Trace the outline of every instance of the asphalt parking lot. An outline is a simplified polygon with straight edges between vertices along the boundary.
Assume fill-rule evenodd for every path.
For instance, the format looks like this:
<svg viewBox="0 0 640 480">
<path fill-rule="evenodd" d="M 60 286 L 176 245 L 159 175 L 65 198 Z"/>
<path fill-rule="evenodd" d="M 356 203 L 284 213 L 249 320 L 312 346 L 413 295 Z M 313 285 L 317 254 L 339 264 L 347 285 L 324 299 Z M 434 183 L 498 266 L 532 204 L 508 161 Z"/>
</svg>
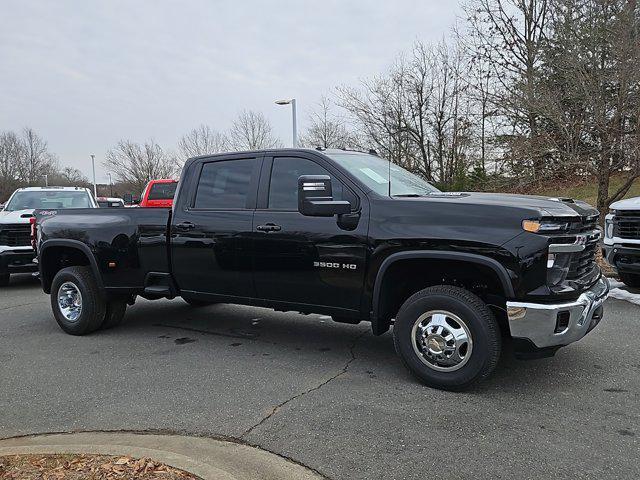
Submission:
<svg viewBox="0 0 640 480">
<path fill-rule="evenodd" d="M 581 342 L 560 350 L 554 358 L 528 362 L 514 360 L 507 352 L 492 378 L 469 393 L 448 393 L 426 388 L 412 379 L 395 355 L 390 334 L 373 338 L 367 324 L 351 325 L 337 324 L 323 317 L 274 312 L 264 309 L 226 305 L 195 309 L 180 301 L 140 301 L 130 309 L 122 327 L 84 337 L 67 336 L 57 327 L 50 312 L 49 299 L 29 276 L 20 276 L 0 292 L 0 437 L 46 432 L 93 430 L 126 430 L 159 431 L 236 438 L 291 458 L 334 479 L 485 478 L 636 478 L 640 473 L 640 356 L 637 346 L 640 321 L 640 306 L 616 299 L 607 300 L 605 321 Z"/>
</svg>

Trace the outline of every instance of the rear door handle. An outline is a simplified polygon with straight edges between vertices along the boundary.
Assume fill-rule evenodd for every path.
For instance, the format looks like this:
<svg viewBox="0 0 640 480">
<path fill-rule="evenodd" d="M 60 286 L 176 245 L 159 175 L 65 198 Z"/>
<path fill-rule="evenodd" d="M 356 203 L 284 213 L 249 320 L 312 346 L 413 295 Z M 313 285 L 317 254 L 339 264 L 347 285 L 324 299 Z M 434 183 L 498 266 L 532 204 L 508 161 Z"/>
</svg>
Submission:
<svg viewBox="0 0 640 480">
<path fill-rule="evenodd" d="M 191 222 L 186 221 L 175 225 L 176 227 L 177 228 L 181 230 L 187 230 L 195 228 L 196 225 Z"/>
<path fill-rule="evenodd" d="M 260 225 L 256 227 L 256 230 L 264 232 L 270 232 L 279 231 L 281 230 L 281 226 L 273 224 L 274 223 L 269 223 L 264 225 Z"/>
</svg>

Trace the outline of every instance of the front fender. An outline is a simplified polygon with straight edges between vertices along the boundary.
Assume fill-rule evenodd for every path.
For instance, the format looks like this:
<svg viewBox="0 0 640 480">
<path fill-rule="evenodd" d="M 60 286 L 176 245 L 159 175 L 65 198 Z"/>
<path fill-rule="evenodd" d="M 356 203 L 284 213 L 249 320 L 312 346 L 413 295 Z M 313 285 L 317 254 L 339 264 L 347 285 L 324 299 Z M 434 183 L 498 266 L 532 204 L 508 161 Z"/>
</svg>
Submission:
<svg viewBox="0 0 640 480">
<path fill-rule="evenodd" d="M 492 258 L 477 254 L 462 252 L 453 252 L 430 250 L 418 250 L 414 251 L 406 251 L 394 253 L 388 256 L 381 264 L 376 275 L 372 296 L 371 321 L 374 335 L 378 335 L 384 333 L 388 328 L 380 318 L 380 303 L 383 280 L 386 272 L 395 262 L 412 259 L 449 260 L 467 262 L 488 267 L 494 272 L 499 280 L 506 298 L 514 298 L 515 294 L 512 280 L 508 270 L 499 262 Z"/>
</svg>

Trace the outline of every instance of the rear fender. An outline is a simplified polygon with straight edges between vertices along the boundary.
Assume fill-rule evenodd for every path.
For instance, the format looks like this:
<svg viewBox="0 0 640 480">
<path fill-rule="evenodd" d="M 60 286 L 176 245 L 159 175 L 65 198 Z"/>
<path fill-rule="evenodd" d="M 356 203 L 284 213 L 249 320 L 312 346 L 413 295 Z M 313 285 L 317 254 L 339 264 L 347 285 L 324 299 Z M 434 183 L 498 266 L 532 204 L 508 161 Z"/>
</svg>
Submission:
<svg viewBox="0 0 640 480">
<path fill-rule="evenodd" d="M 51 289 L 51 285 L 56 272 L 50 271 L 48 267 L 49 263 L 48 255 L 54 255 L 55 251 L 52 247 L 65 247 L 79 251 L 86 257 L 96 280 L 100 292 L 104 295 L 104 283 L 95 258 L 89 247 L 85 244 L 77 240 L 67 239 L 54 239 L 44 241 L 38 248 L 38 261 L 41 281 L 44 292 L 49 294 Z"/>
</svg>

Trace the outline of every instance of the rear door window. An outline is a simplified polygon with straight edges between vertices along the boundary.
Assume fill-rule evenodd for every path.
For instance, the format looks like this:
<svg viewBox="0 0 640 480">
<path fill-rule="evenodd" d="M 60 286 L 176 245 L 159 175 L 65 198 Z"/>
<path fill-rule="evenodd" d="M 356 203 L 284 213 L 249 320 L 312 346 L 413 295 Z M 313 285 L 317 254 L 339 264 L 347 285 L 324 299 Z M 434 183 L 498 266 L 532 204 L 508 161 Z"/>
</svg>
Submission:
<svg viewBox="0 0 640 480">
<path fill-rule="evenodd" d="M 195 196 L 194 209 L 246 209 L 253 174 L 256 164 L 256 158 L 250 159 L 236 159 L 210 162 L 203 165 Z"/>
</svg>

